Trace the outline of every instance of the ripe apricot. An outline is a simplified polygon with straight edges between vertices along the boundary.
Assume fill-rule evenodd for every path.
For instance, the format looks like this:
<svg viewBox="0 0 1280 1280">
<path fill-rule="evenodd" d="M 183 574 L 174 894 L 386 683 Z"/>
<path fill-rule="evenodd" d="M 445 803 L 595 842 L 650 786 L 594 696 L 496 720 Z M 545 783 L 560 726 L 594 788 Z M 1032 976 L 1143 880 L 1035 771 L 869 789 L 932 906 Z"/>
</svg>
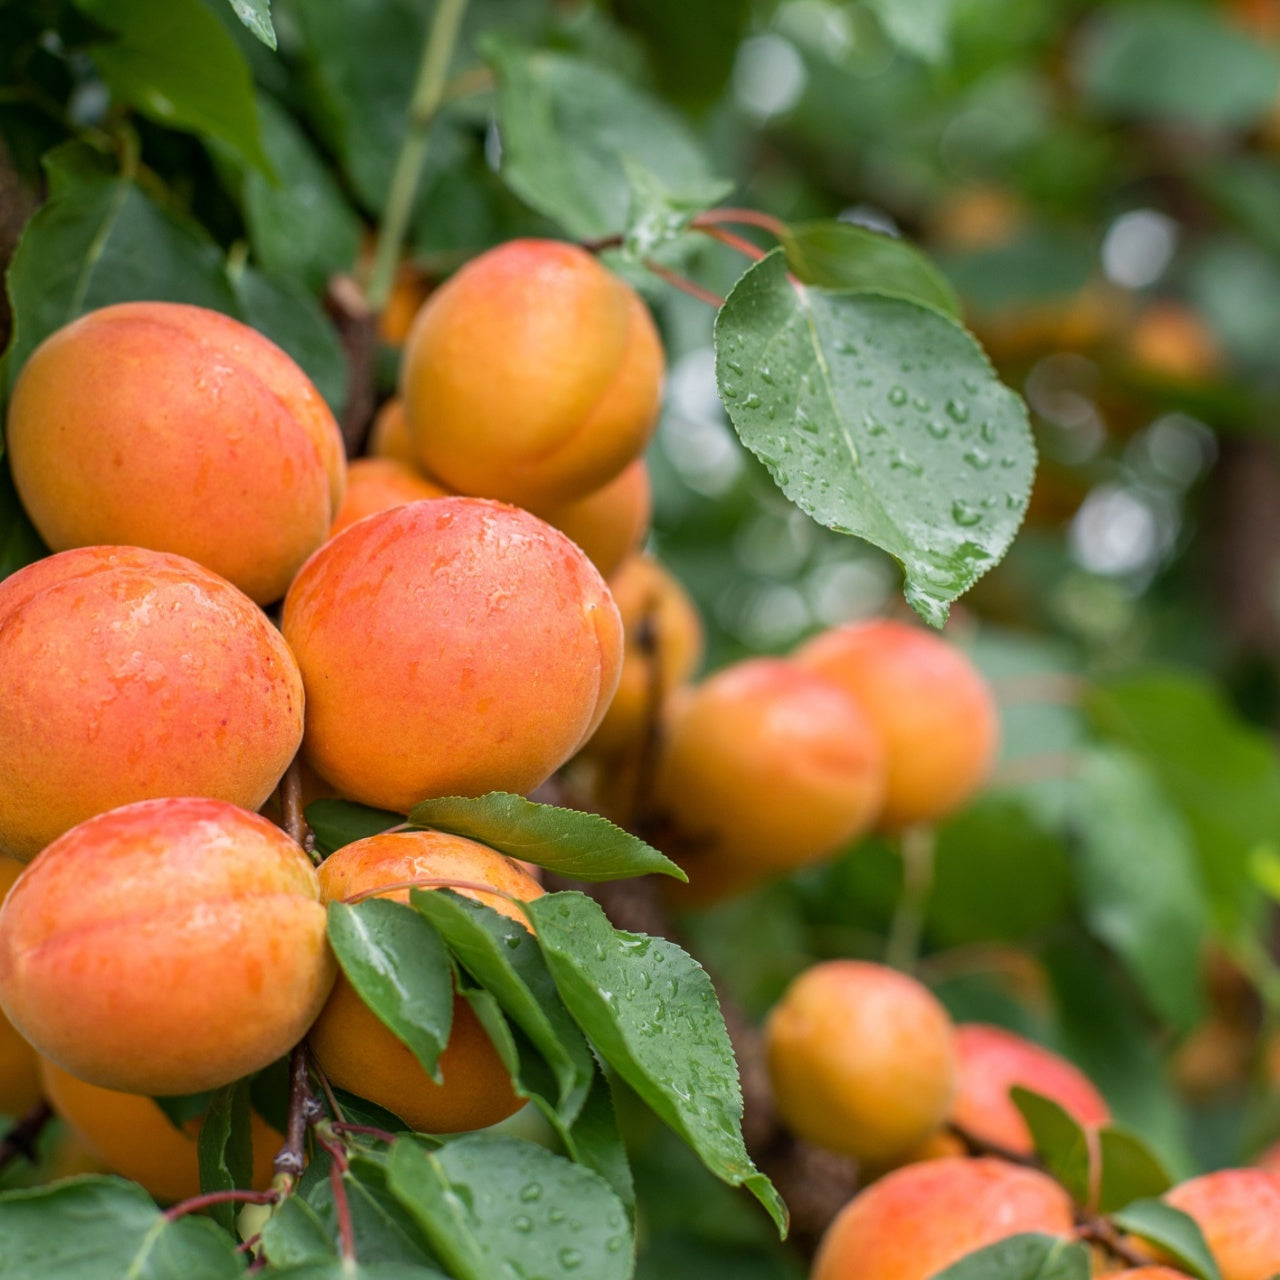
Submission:
<svg viewBox="0 0 1280 1280">
<path fill-rule="evenodd" d="M 89 819 L 50 844 L 17 881 L 0 911 L 0 1003 L 13 1023 L 41 1054 L 90 1083 L 125 1092 L 167 1096 L 218 1088 L 276 1060 L 300 1039 L 326 999 L 335 974 L 315 870 L 299 846 L 265 819 L 219 800 L 182 798 L 141 801 Z"/>
<path fill-rule="evenodd" d="M 1223 1169 L 1181 1183 L 1164 1195 L 1167 1202 L 1191 1216 L 1198 1224 L 1219 1267 L 1222 1280 L 1266 1280 L 1280 1271 L 1280 1175 L 1261 1169 Z"/>
<path fill-rule="evenodd" d="M 277 600 L 307 556 L 322 543 L 341 500 L 345 474 L 344 444 L 333 416 L 312 383 L 290 357 L 258 332 L 224 315 L 194 306 L 157 302 L 132 302 L 105 307 L 75 320 L 46 339 L 28 359 L 15 385 L 8 418 L 8 450 L 15 484 L 35 527 L 53 550 L 100 544 L 128 544 L 187 555 L 228 579 L 261 604 Z"/>
<path fill-rule="evenodd" d="M 546 509 L 544 518 L 571 538 L 587 555 L 606 579 L 610 578 L 630 555 L 636 552 L 648 533 L 652 510 L 652 496 L 648 468 L 642 459 L 637 459 L 610 482 L 575 501 Z"/>
<path fill-rule="evenodd" d="M 109 1170 L 137 1182 L 158 1201 L 178 1201 L 198 1195 L 201 1191 L 197 1145 L 202 1121 L 195 1119 L 179 1129 L 150 1097 L 105 1089 L 80 1080 L 46 1059 L 39 1063 L 45 1097 L 89 1154 Z M 267 1189 L 273 1178 L 273 1159 L 285 1139 L 255 1112 L 251 1114 L 253 1172 L 250 1186 L 256 1189 Z"/>
<path fill-rule="evenodd" d="M 448 496 L 448 492 L 403 464 L 388 458 L 363 458 L 350 463 L 346 492 L 329 534 L 330 539 L 365 516 L 415 501 Z"/>
<path fill-rule="evenodd" d="M 39 1068 L 39 1058 L 35 1051 L 4 1016 L 0 1013 L 0 1114 L 12 1117 L 20 1116 L 41 1100 L 42 1093 Z M 23 868 L 21 863 L 10 857 L 0 857 L 0 898 L 5 897 Z"/>
<path fill-rule="evenodd" d="M 656 422 L 663 371 L 662 347 L 646 307 L 634 290 L 581 248 L 557 241 L 526 239 L 508 242 L 472 260 L 426 300 L 406 341 L 401 370 L 401 393 L 418 464 L 459 492 L 509 501 L 538 512 L 579 498 L 608 482 L 642 452 Z"/>
<path fill-rule="evenodd" d="M 644 732 L 651 696 L 656 696 L 659 706 L 666 696 L 693 676 L 703 656 L 703 630 L 698 610 L 684 588 L 660 562 L 644 554 L 630 557 L 608 581 L 622 620 L 624 632 L 624 654 L 618 687 L 597 730 L 587 745 L 593 754 L 618 754 L 636 745 Z M 651 690 L 651 682 L 656 674 L 658 687 Z M 647 646 L 642 637 L 642 631 L 647 631 Z"/>
<path fill-rule="evenodd" d="M 890 1174 L 863 1190 L 837 1215 L 823 1237 L 814 1264 L 811 1280 L 926 1280 L 970 1252 L 1017 1233 L 1034 1232 L 1066 1237 L 1073 1229 L 1073 1207 L 1065 1190 L 1042 1172 L 993 1159 L 946 1158 L 911 1165 Z"/>
<path fill-rule="evenodd" d="M 508 1072 L 465 998 L 455 995 L 451 1035 L 439 1063 L 442 1081 L 435 1084 L 410 1050 L 366 1006 L 342 974 L 308 1038 L 315 1057 L 331 1081 L 391 1110 L 421 1132 L 455 1132 L 488 1126 L 514 1113 L 521 1105 Z M 319 874 L 325 901 L 340 900 L 383 887 L 429 878 L 460 882 L 456 892 L 489 906 L 528 927 L 522 912 L 504 894 L 526 902 L 542 895 L 541 886 L 513 862 L 485 846 L 459 837 L 424 830 L 375 836 L 341 848 L 322 864 Z M 410 890 L 398 887 L 377 895 L 407 902 Z M 465 882 L 492 886 L 498 892 L 489 894 L 466 886 Z"/>
<path fill-rule="evenodd" d="M 1080 1070 L 1059 1055 L 1009 1030 L 983 1024 L 961 1024 L 955 1029 L 958 1060 L 957 1088 L 950 1118 L 962 1129 L 983 1141 L 1027 1156 L 1033 1152 L 1033 1140 L 1024 1118 L 1009 1097 L 1009 1090 L 1018 1085 L 1059 1103 L 1082 1127 L 1098 1127 L 1110 1121 L 1109 1107 L 1094 1086 Z"/>
<path fill-rule="evenodd" d="M 917 626 L 890 620 L 849 624 L 820 634 L 797 651 L 794 661 L 838 683 L 857 701 L 884 742 L 887 751 L 888 781 L 881 822 L 888 829 L 939 819 L 963 805 L 986 780 L 994 760 L 998 738 L 998 718 L 995 702 L 987 683 L 967 657 L 950 642 Z"/>
<path fill-rule="evenodd" d="M 85 547 L 39 560 L 0 582 L 0 738 L 4 743 L 5 768 L 0 773 L 0 849 L 27 861 L 51 840 L 92 815 L 135 800 L 174 795 L 205 795 L 256 809 L 266 800 L 299 747 L 303 725 L 303 685 L 294 656 L 260 609 L 232 585 L 189 559 L 134 547 Z"/>
<path fill-rule="evenodd" d="M 714 879 L 718 873 L 698 869 L 698 858 L 749 875 L 779 874 L 829 856 L 869 827 L 878 815 L 884 786 L 884 757 L 879 739 L 852 700 L 834 683 L 784 660 L 758 657 L 725 668 L 675 701 L 655 777 L 655 808 L 670 820 L 690 849 L 691 878 Z"/>
<path fill-rule="evenodd" d="M 563 535 L 527 512 L 485 500 L 454 497 L 409 504 L 368 517 L 329 542 L 304 566 L 286 597 L 282 627 L 302 671 L 308 703 L 304 751 L 314 768 L 348 798 L 402 812 L 423 798 L 453 794 L 476 795 L 496 789 L 525 793 L 543 781 L 592 733 L 616 685 L 621 659 L 621 623 L 605 582 L 579 549 Z"/>
<path fill-rule="evenodd" d="M 384 403 L 375 415 L 367 443 L 367 452 L 371 457 L 384 458 L 400 462 L 414 470 L 418 469 L 415 452 L 410 438 L 402 400 L 398 397 L 393 397 Z"/>
<path fill-rule="evenodd" d="M 877 1168 L 892 1164 L 923 1143 L 946 1116 L 956 1080 L 952 1022 L 939 1001 L 918 980 L 886 966 L 855 960 L 832 960 L 812 966 L 793 981 L 768 1017 L 765 1030 L 768 1065 L 779 1115 L 796 1134 L 820 1147 L 850 1155 Z"/>
</svg>

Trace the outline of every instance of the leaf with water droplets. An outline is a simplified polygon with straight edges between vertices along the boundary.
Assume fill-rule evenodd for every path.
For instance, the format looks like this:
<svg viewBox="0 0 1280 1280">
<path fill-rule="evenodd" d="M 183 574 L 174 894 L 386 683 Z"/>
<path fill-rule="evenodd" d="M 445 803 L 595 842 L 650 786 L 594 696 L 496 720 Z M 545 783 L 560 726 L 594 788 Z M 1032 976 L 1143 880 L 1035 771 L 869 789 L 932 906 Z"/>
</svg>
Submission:
<svg viewBox="0 0 1280 1280">
<path fill-rule="evenodd" d="M 870 292 L 809 287 L 788 278 L 786 260 L 777 249 L 746 272 L 729 296 L 716 321 L 717 378 L 730 418 L 744 443 L 764 462 L 789 498 L 825 526 L 862 537 L 895 556 L 905 568 L 907 600 L 927 621 L 940 626 L 950 604 L 1003 556 L 1021 522 L 1030 494 L 1035 454 L 1025 407 L 1018 396 L 1000 383 L 977 342 L 952 319 L 909 298 Z"/>
<path fill-rule="evenodd" d="M 460 1280 L 491 1280 L 499 1276 L 525 1276 L 548 1280 L 627 1280 L 633 1274 L 634 1244 L 626 1213 L 609 1185 L 592 1172 L 532 1143 L 491 1135 L 480 1134 L 461 1138 L 431 1152 L 411 1139 L 401 1139 L 391 1147 L 387 1166 L 390 1189 L 413 1216 L 450 1274 Z"/>
<path fill-rule="evenodd" d="M 787 1212 L 771 1181 L 752 1164 L 741 1135 L 742 1098 L 736 1062 L 714 990 L 707 975 L 692 957 L 667 939 L 614 930 L 598 904 L 583 894 L 550 893 L 528 904 L 537 939 L 565 1004 L 606 1063 L 691 1147 L 710 1171 L 730 1185 L 746 1187 L 769 1210 L 781 1232 L 786 1232 Z"/>
</svg>

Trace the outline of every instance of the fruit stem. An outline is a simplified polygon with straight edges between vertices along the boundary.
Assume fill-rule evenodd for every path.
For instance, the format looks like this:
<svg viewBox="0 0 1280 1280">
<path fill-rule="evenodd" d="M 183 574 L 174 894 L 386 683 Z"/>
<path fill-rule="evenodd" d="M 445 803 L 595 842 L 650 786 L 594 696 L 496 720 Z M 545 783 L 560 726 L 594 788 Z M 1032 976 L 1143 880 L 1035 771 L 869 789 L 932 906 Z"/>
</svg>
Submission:
<svg viewBox="0 0 1280 1280">
<path fill-rule="evenodd" d="M 745 238 L 716 225 L 698 225 L 696 219 L 693 225 L 704 234 L 750 258 L 758 262 L 766 256 L 766 251 Z"/>
<path fill-rule="evenodd" d="M 907 828 L 901 833 L 899 847 L 903 873 L 903 888 L 891 924 L 886 950 L 886 963 L 893 967 L 910 972 L 914 967 L 918 957 L 927 903 L 932 890 L 934 875 L 935 847 L 934 830 L 931 826 L 920 825 Z"/>
<path fill-rule="evenodd" d="M 789 234 L 789 228 L 784 221 L 764 212 L 744 207 L 725 207 L 706 210 L 695 217 L 691 223 L 693 227 L 704 230 L 712 226 L 726 223 L 759 227 L 773 235 L 777 239 L 785 241 Z"/>
<path fill-rule="evenodd" d="M 314 836 L 306 821 L 303 803 L 300 756 L 295 756 L 282 778 L 280 784 L 280 804 L 283 830 L 315 860 L 315 845 Z"/>
<path fill-rule="evenodd" d="M 311 1087 L 309 1071 L 309 1055 L 305 1041 L 295 1046 L 291 1054 L 289 1070 L 290 1088 L 286 1140 L 274 1159 L 275 1185 L 280 1193 L 288 1194 L 302 1173 L 305 1165 L 304 1146 L 308 1126 L 322 1114 L 322 1108 Z"/>
<path fill-rule="evenodd" d="M 425 45 L 409 109 L 407 128 L 393 174 L 367 291 L 368 304 L 376 313 L 382 310 L 390 295 L 398 258 L 410 217 L 418 182 L 426 154 L 430 127 L 444 97 L 447 74 L 468 0 L 438 0 Z"/>
<path fill-rule="evenodd" d="M 724 298 L 690 280 L 651 258 L 645 258 L 642 263 L 647 269 L 669 284 L 683 292 L 718 309 L 724 305 Z"/>
<path fill-rule="evenodd" d="M 0 1169 L 4 1168 L 19 1156 L 34 1164 L 37 1158 L 35 1146 L 41 1132 L 52 1118 L 53 1112 L 48 1103 L 41 1101 L 27 1111 L 5 1134 L 0 1144 Z"/>
<path fill-rule="evenodd" d="M 345 1185 L 345 1179 L 349 1167 L 346 1154 L 340 1142 L 332 1140 L 329 1135 L 329 1126 L 325 1124 L 316 1125 L 315 1135 L 317 1143 L 330 1156 L 331 1162 L 329 1174 L 341 1244 L 342 1257 L 349 1262 L 356 1262 L 354 1227 L 350 1205 Z"/>
<path fill-rule="evenodd" d="M 165 1218 L 171 1222 L 189 1214 L 211 1206 L 226 1203 L 237 1203 L 261 1205 L 276 1203 L 280 1198 L 280 1193 L 275 1190 L 259 1191 L 236 1189 L 230 1189 L 205 1193 L 176 1203 L 165 1211 Z"/>
</svg>

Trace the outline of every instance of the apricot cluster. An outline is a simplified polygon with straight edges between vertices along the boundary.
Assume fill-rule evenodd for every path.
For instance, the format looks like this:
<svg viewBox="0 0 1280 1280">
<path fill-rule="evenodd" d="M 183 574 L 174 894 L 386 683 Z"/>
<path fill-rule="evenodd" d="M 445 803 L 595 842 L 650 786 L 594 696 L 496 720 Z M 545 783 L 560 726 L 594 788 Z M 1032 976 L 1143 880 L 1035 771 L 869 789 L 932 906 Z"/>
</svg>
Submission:
<svg viewBox="0 0 1280 1280">
<path fill-rule="evenodd" d="M 0 1002 L 16 1042 L 0 1105 L 18 1112 L 43 1091 L 92 1155 L 170 1199 L 194 1189 L 194 1133 L 175 1130 L 148 1099 L 215 1089 L 270 1065 L 308 1033 L 331 1079 L 387 1106 L 417 1128 L 442 1132 L 491 1124 L 520 1105 L 508 1073 L 465 1001 L 458 1001 L 437 1084 L 340 978 L 326 938 L 326 903 L 419 878 L 493 885 L 495 907 L 542 892 L 535 879 L 487 847 L 423 831 L 358 843 L 317 868 L 293 837 L 260 814 L 296 756 L 318 790 L 403 813 L 427 797 L 533 790 L 590 739 L 608 709 L 622 669 L 622 620 L 600 571 L 554 519 L 611 568 L 630 555 L 648 528 L 648 479 L 639 455 L 654 424 L 662 375 L 662 349 L 639 297 L 579 249 L 527 240 L 484 255 L 428 300 L 405 351 L 404 399 L 413 468 L 385 456 L 347 466 L 335 419 L 290 357 L 243 324 L 196 307 L 136 302 L 88 314 L 45 340 L 18 375 L 6 427 L 14 481 L 33 523 L 55 553 L 0 582 L 0 730 L 8 766 L 0 783 L 0 851 L 27 862 L 0 910 Z M 279 629 L 261 607 L 280 601 Z"/>
</svg>

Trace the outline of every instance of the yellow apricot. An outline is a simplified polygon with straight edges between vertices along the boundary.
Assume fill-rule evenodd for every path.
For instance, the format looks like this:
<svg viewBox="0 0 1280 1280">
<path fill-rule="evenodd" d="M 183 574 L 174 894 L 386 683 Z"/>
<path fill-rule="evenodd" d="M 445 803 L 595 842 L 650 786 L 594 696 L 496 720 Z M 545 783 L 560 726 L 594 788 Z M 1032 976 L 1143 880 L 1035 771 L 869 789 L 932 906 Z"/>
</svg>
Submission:
<svg viewBox="0 0 1280 1280">
<path fill-rule="evenodd" d="M 345 454 L 338 426 L 317 390 L 293 360 L 262 335 L 227 316 L 198 307 L 159 302 L 132 302 L 101 308 L 74 321 L 47 338 L 28 359 L 15 384 L 8 417 L 8 451 L 15 485 L 33 523 L 53 550 L 104 544 L 141 546 L 188 556 L 225 577 L 261 604 L 278 599 L 306 557 L 323 541 L 340 502 L 345 478 Z"/>
<path fill-rule="evenodd" d="M 342 974 L 307 1040 L 329 1080 L 396 1113 L 418 1132 L 453 1132 L 485 1127 L 511 1115 L 522 1105 L 508 1072 L 465 998 L 455 995 L 451 1035 L 439 1063 L 442 1083 L 435 1083 L 408 1048 L 367 1007 Z M 483 845 L 458 837 L 425 830 L 375 836 L 341 848 L 320 866 L 320 884 L 326 901 L 338 901 L 385 887 L 424 879 L 457 882 L 457 892 L 494 908 L 527 927 L 527 920 L 510 898 L 529 902 L 543 893 L 537 882 L 510 860 Z M 409 889 L 401 887 L 377 895 L 403 902 L 409 900 Z M 475 884 L 493 886 L 494 894 L 473 888 Z"/>
<path fill-rule="evenodd" d="M 136 800 L 176 795 L 210 796 L 253 809 L 262 806 L 298 749 L 303 730 L 303 685 L 293 654 L 261 610 L 229 583 L 189 559 L 134 547 L 85 547 L 39 560 L 0 582 L 0 732 L 6 765 L 0 773 L 0 850 L 27 861 L 54 838 L 93 815 Z"/>
<path fill-rule="evenodd" d="M 1194 1178 L 1176 1186 L 1163 1197 L 1168 1203 L 1188 1214 L 1199 1226 L 1219 1268 L 1222 1280 L 1266 1280 L 1280 1272 L 1280 1175 L 1258 1168 L 1246 1169 L 1237 1168 L 1221 1170 Z"/>
<path fill-rule="evenodd" d="M 662 349 L 650 315 L 637 293 L 581 248 L 557 241 L 525 239 L 508 242 L 472 260 L 426 300 L 406 341 L 401 370 L 401 394 L 419 466 L 458 492 L 507 500 L 539 513 L 579 498 L 607 483 L 643 451 L 656 422 L 663 371 Z"/>
<path fill-rule="evenodd" d="M 793 981 L 766 1020 L 767 1059 L 779 1114 L 788 1126 L 805 1140 L 880 1168 L 896 1162 L 924 1142 L 945 1119 L 955 1086 L 955 1050 L 951 1020 L 938 1000 L 918 980 L 886 966 L 855 960 L 832 960 L 812 966 Z"/>
<path fill-rule="evenodd" d="M 414 501 L 448 496 L 448 491 L 424 478 L 414 470 L 389 458 L 363 458 L 352 462 L 349 467 L 346 493 L 329 532 L 330 539 L 366 516 Z"/>
<path fill-rule="evenodd" d="M 652 495 L 648 469 L 643 459 L 637 459 L 610 482 L 575 501 L 546 509 L 544 519 L 563 532 L 585 552 L 603 576 L 608 580 L 628 557 L 635 553 L 648 534 L 652 509 Z"/>
<path fill-rule="evenodd" d="M 410 438 L 402 400 L 398 397 L 393 397 L 384 403 L 375 415 L 367 443 L 367 452 L 369 456 L 397 461 L 417 471 L 418 466 L 412 442 Z"/>
</svg>

